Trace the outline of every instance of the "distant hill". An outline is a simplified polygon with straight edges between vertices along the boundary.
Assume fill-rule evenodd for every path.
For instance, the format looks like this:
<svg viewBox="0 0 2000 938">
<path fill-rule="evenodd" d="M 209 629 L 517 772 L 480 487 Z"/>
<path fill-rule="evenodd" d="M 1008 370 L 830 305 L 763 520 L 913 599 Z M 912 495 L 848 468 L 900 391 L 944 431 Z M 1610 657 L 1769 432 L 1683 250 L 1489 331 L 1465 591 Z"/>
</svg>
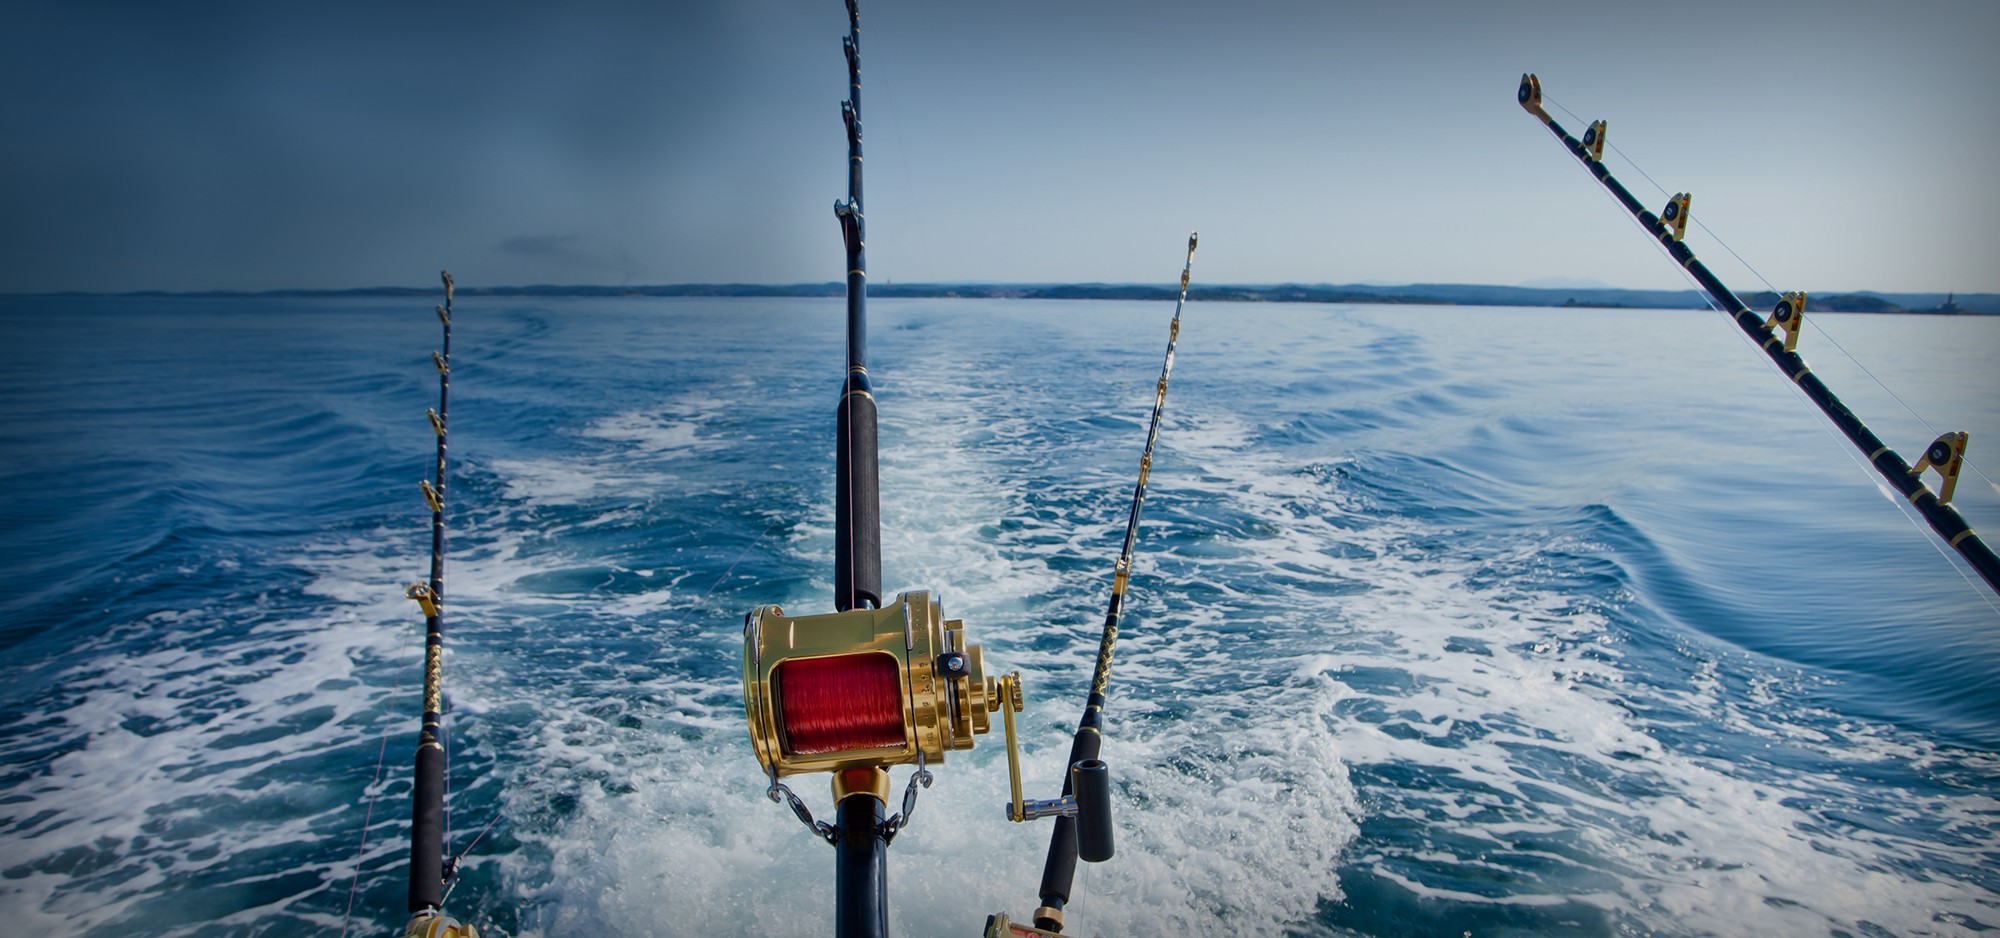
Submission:
<svg viewBox="0 0 2000 938">
<path fill-rule="evenodd" d="M 1678 309 L 1705 309 L 1708 305 L 1695 290 L 1666 291 L 1587 287 L 1555 288 L 1462 284 L 1346 285 L 1290 284 L 1194 285 L 1189 298 L 1200 301 L 1247 302 Z M 871 297 L 945 297 L 1035 299 L 1173 300 L 1178 294 L 1177 286 L 1160 284 L 979 284 L 876 283 L 869 286 Z M 466 296 L 590 296 L 831 297 L 844 295 L 843 282 L 784 285 L 736 284 L 684 284 L 633 286 L 547 285 L 481 287 L 461 285 L 456 292 Z M 1859 292 L 1847 294 L 1813 294 L 1808 301 L 1808 312 L 2000 314 L 2000 294 L 1890 293 Z M 256 293 L 218 293 L 189 295 L 318 296 L 417 296 L 435 294 L 436 288 L 382 287 L 339 290 L 285 290 Z M 1743 302 L 1754 310 L 1767 310 L 1778 302 L 1776 293 L 1741 293 Z M 1957 309 L 1943 310 L 1949 296 Z"/>
</svg>

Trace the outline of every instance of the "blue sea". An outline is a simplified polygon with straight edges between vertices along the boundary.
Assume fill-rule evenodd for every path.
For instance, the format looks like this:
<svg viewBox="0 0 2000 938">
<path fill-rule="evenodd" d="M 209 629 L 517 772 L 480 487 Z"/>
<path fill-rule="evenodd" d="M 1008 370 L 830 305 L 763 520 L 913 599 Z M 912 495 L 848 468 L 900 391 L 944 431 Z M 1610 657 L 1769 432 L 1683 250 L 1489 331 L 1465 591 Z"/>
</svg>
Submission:
<svg viewBox="0 0 2000 938">
<path fill-rule="evenodd" d="M 1712 312 L 1193 303 L 1186 312 L 1111 691 L 1109 732 L 1119 856 L 1080 873 L 1069 929 L 1080 935 L 1975 935 L 2000 926 L 2000 602 L 1903 508 L 1729 322 Z M 425 298 L 0 297 L 0 931 L 21 936 L 381 935 L 402 927 L 423 618 L 401 589 L 428 571 L 429 516 L 416 485 L 430 467 L 438 325 Z M 449 849 L 467 854 L 448 910 L 498 935 L 818 935 L 830 932 L 833 854 L 765 795 L 741 710 L 742 615 L 759 604 L 830 612 L 834 411 L 843 355 L 840 299 L 461 298 L 454 324 L 448 567 Z M 871 363 L 881 408 L 885 588 L 935 590 L 995 665 L 1023 673 L 1029 794 L 1054 795 L 1094 652 L 1173 307 L 1166 303 L 913 299 L 871 302 Z M 2000 476 L 2000 318 L 1825 315 L 1801 344 L 1817 371 L 1883 437 L 1913 458 L 1942 430 L 1970 430 L 1972 463 Z M 892 926 L 903 936 L 977 935 L 988 913 L 1032 911 L 1047 828 L 1001 821 L 1006 761 L 996 733 L 941 767 L 889 857 Z M 1968 469 L 1955 502 L 1977 529 L 2000 536 L 2000 488 Z M 794 785 L 818 812 L 832 809 L 825 785 L 807 776 Z"/>
</svg>

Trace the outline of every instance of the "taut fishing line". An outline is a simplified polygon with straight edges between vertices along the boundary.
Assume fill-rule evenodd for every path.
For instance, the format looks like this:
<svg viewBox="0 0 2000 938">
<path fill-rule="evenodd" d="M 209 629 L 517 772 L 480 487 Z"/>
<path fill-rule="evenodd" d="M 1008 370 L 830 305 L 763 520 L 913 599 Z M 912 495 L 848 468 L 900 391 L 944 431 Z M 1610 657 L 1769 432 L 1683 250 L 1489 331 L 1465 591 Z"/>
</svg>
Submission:
<svg viewBox="0 0 2000 938">
<path fill-rule="evenodd" d="M 392 720 L 384 720 L 373 778 L 368 788 L 369 792 L 348 894 L 347 906 L 343 918 L 342 937 L 348 934 L 362 864 L 364 860 L 369 828 L 372 821 L 372 809 L 379 794 L 386 757 L 386 746 L 393 724 Z M 409 649 L 406 642 L 402 651 L 402 658 L 395 672 L 397 676 L 388 700 L 394 701 L 398 698 L 410 661 Z"/>
<path fill-rule="evenodd" d="M 1571 135 L 1545 110 L 1543 89 L 1537 75 L 1523 73 L 1517 93 L 1517 104 L 1543 124 L 1640 226 L 1698 286 L 1708 305 L 1725 314 L 1823 415 L 1863 454 L 1880 479 L 1903 494 L 1936 534 L 1961 554 L 1995 592 L 2000 592 L 2000 559 L 1949 502 L 1963 463 L 1964 433 L 1944 434 L 1929 444 L 1914 466 L 1858 418 L 1818 376 L 1794 347 L 1806 303 L 1806 293 L 1785 294 L 1768 319 L 1755 313 L 1699 259 L 1685 241 L 1690 195 L 1675 193 L 1658 215 L 1646 209 L 1602 162 L 1607 123 L 1593 121 L 1581 140 Z M 1930 490 L 1921 473 L 1934 466 L 1943 480 L 1937 493 Z M 1783 337 L 1772 331 L 1781 323 L 1786 328 Z"/>
<path fill-rule="evenodd" d="M 1929 434 L 1936 436 L 1939 432 L 1917 411 L 1844 346 L 1837 339 L 1817 318 L 1802 316 L 1803 320 L 1837 349 L 1842 355 L 1893 399 L 1899 405 L 1922 425 Z M 1690 214 L 1690 220 L 1740 263 L 1745 269 L 1759 280 L 1771 293 L 1779 294 L 1783 293 L 1774 284 L 1729 245 L 1727 241 L 1703 221 L 1701 217 Z M 1672 195 L 1669 191 L 1657 183 L 1637 161 L 1606 139 L 1605 145 L 1651 184 L 1663 195 Z M 1967 455 L 1962 457 L 1962 463 L 2000 493 L 2000 485 L 1996 483 Z M 1711 308 L 1728 315 L 1711 301 L 1693 278 L 1676 262 L 1675 267 L 1681 270 L 1682 276 L 1695 286 L 1697 292 Z M 1541 100 L 1554 106 L 1579 123 L 1589 123 L 1545 93 Z M 1649 236 L 1648 240 L 1658 245 L 1656 240 Z M 1664 252 L 1664 245 L 1659 248 Z M 1639 224 L 1635 217 L 1634 223 Z"/>
</svg>

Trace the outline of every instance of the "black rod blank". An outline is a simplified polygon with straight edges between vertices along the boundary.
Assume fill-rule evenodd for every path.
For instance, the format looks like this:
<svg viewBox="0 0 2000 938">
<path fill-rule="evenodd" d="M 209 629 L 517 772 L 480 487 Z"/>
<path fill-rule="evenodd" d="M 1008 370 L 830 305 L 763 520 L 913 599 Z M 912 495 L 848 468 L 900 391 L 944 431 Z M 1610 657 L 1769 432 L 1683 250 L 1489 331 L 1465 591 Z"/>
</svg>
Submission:
<svg viewBox="0 0 2000 938">
<path fill-rule="evenodd" d="M 1163 412 L 1166 391 L 1175 357 L 1182 312 L 1186 301 L 1197 234 L 1190 233 L 1177 302 L 1149 426 L 1120 555 L 1115 567 L 1113 588 L 1105 616 L 1090 690 L 1066 764 L 1073 767 L 1098 760 L 1102 740 L 1103 709 L 1107 699 L 1109 674 L 1122 617 L 1122 609 Z M 1035 912 L 1036 927 L 1060 932 L 1062 911 L 1070 898 L 1076 864 L 1079 857 L 1078 819 L 1059 815 L 1055 820 L 1039 892 L 1042 905 Z M 1108 809 L 1104 814 L 1104 857 L 1110 854 Z M 1074 774 L 1065 772 L 1063 795 L 1073 795 Z"/>
<path fill-rule="evenodd" d="M 841 225 L 846 252 L 846 371 L 837 419 L 835 570 L 835 603 L 839 612 L 862 607 L 881 608 L 880 508 L 875 401 L 866 366 L 866 271 L 858 12 L 855 0 L 847 0 L 851 33 L 842 40 L 850 76 L 850 95 L 841 105 L 849 149 L 848 199 L 835 202 L 835 213 Z"/>
<path fill-rule="evenodd" d="M 881 607 L 880 506 L 875 402 L 866 367 L 866 287 L 859 28 L 857 0 L 846 0 L 851 32 L 842 40 L 850 78 L 849 98 L 841 104 L 848 142 L 848 198 L 834 205 L 841 226 L 847 261 L 846 371 L 837 416 L 835 569 L 835 603 L 838 611 Z M 837 802 L 834 841 L 836 852 L 836 935 L 840 938 L 886 938 L 888 927 L 884 802 L 871 791 L 853 793 Z"/>
<path fill-rule="evenodd" d="M 436 911 L 441 907 L 444 882 L 444 752 L 441 738 L 445 508 L 447 481 L 447 433 L 453 279 L 447 271 L 442 273 L 446 303 L 436 310 L 442 326 L 442 348 L 433 359 L 439 374 L 439 405 L 430 416 L 436 439 L 434 481 L 421 486 L 432 513 L 431 563 L 428 583 L 411 586 L 408 594 L 419 601 L 426 613 L 425 662 L 422 721 L 415 761 L 409 877 L 408 910 L 412 915 Z"/>
</svg>

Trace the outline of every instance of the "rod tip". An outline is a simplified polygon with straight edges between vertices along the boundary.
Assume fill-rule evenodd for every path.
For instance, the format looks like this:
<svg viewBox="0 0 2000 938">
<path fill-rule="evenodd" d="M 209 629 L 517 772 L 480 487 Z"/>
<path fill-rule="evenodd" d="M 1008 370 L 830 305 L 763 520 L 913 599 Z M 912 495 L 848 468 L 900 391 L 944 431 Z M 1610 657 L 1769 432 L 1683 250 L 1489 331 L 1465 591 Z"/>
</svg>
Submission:
<svg viewBox="0 0 2000 938">
<path fill-rule="evenodd" d="M 1194 251 L 1197 245 L 1198 239 L 1198 232 L 1191 232 L 1188 243 L 1188 248 L 1190 252 Z"/>
</svg>

